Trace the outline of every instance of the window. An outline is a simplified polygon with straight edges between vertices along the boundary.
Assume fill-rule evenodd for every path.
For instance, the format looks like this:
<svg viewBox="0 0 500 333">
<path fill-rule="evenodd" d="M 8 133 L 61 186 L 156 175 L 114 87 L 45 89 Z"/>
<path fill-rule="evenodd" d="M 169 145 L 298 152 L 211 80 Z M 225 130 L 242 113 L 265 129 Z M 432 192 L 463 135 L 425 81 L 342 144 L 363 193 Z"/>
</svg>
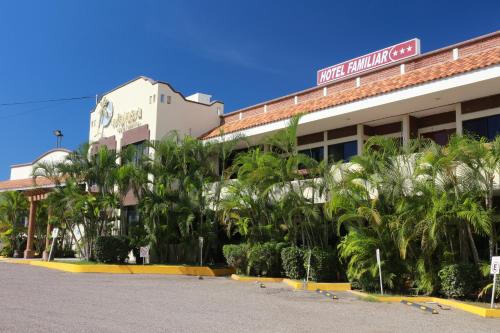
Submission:
<svg viewBox="0 0 500 333">
<path fill-rule="evenodd" d="M 149 104 L 152 104 L 152 96 L 149 96 Z"/>
<path fill-rule="evenodd" d="M 456 133 L 456 129 L 446 129 L 444 130 L 432 132 L 424 133 L 421 134 L 421 137 L 430 139 L 434 141 L 436 143 L 442 146 L 443 146 L 447 145 L 451 136 L 451 135 Z"/>
<path fill-rule="evenodd" d="M 494 140 L 495 137 L 500 134 L 500 115 L 493 115 L 495 116 L 486 117 L 464 121 L 463 122 L 463 130 L 464 134 L 468 134 L 480 137 L 485 137 L 490 141 Z"/>
<path fill-rule="evenodd" d="M 160 102 L 163 103 L 164 103 L 164 96 L 165 98 L 164 94 L 161 94 L 160 97 Z"/>
<path fill-rule="evenodd" d="M 154 104 L 156 100 L 156 96 L 154 93 L 153 95 L 153 102 Z"/>
<path fill-rule="evenodd" d="M 323 161 L 324 157 L 324 148 L 322 145 L 321 147 L 317 147 L 308 149 L 300 150 L 297 152 L 306 155 L 315 160 L 319 162 Z"/>
<path fill-rule="evenodd" d="M 129 147 L 133 146 L 134 148 L 132 152 L 124 162 L 127 163 L 131 163 L 137 166 L 144 157 L 145 156 L 147 156 L 148 152 L 148 148 L 145 141 L 142 141 L 126 146 Z"/>
<path fill-rule="evenodd" d="M 249 148 L 244 148 L 240 149 L 232 150 L 228 156 L 226 156 L 226 160 L 224 163 L 224 169 L 223 171 L 223 166 L 222 159 L 219 159 L 219 175 L 221 175 L 224 171 L 233 166 L 234 163 L 236 159 L 239 154 L 248 152 Z M 236 178 L 236 175 L 231 175 L 231 179 Z"/>
<path fill-rule="evenodd" d="M 167 104 L 171 104 L 171 96 L 167 96 Z"/>
<path fill-rule="evenodd" d="M 137 206 L 127 206 L 123 208 L 124 215 L 124 219 L 121 221 L 124 222 L 120 224 L 120 234 L 123 235 L 130 235 L 136 231 L 139 226 L 140 219 L 139 212 L 137 208 Z"/>
<path fill-rule="evenodd" d="M 328 160 L 330 163 L 333 162 L 343 161 L 345 162 L 349 161 L 352 157 L 357 155 L 357 141 L 351 141 L 342 143 L 330 145 L 328 147 Z"/>
</svg>

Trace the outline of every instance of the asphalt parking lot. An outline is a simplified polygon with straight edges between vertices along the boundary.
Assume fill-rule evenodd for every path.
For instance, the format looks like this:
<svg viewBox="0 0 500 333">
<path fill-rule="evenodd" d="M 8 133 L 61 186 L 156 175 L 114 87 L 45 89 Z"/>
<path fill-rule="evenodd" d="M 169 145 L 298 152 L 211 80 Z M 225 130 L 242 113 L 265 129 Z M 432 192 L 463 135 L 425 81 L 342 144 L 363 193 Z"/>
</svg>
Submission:
<svg viewBox="0 0 500 333">
<path fill-rule="evenodd" d="M 60 272 L 37 267 L 0 262 L 0 332 L 289 332 L 464 332 L 500 332 L 500 319 L 487 319 L 457 310 L 442 311 L 438 314 L 433 314 L 397 303 L 375 303 L 363 301 L 348 293 L 338 293 L 339 300 L 331 300 L 314 292 L 294 291 L 282 284 L 267 284 L 265 289 L 254 283 L 235 282 L 227 278 L 206 278 L 200 281 L 196 277 L 144 275 L 77 274 Z"/>
</svg>

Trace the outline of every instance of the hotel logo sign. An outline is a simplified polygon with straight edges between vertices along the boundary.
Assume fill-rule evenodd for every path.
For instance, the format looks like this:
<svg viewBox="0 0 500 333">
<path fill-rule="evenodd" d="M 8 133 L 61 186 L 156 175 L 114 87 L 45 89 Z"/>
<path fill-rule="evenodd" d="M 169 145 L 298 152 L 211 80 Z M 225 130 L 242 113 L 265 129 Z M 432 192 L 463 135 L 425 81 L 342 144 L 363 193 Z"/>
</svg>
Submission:
<svg viewBox="0 0 500 333">
<path fill-rule="evenodd" d="M 120 133 L 122 133 L 127 130 L 137 127 L 141 125 L 142 113 L 142 108 L 139 108 L 123 113 L 118 114 L 111 122 L 111 126 L 115 129 Z"/>
<path fill-rule="evenodd" d="M 368 54 L 360 57 L 349 60 L 339 64 L 322 69 L 317 72 L 317 85 L 319 85 L 358 75 L 364 72 L 385 66 L 420 54 L 420 40 L 416 38 L 411 40 L 394 45 Z"/>
</svg>

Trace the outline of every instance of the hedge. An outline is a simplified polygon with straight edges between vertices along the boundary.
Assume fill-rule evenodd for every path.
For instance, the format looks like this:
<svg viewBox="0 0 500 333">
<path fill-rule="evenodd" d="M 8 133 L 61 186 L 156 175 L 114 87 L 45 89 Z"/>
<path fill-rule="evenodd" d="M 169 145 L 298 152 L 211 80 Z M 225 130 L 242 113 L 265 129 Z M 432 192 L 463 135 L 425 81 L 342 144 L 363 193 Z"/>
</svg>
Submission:
<svg viewBox="0 0 500 333">
<path fill-rule="evenodd" d="M 313 281 L 324 282 L 336 280 L 336 252 L 332 250 L 323 250 L 319 248 L 315 248 L 308 250 L 297 247 L 289 247 L 283 249 L 281 253 L 283 269 L 287 277 L 292 279 L 301 280 L 306 278 L 309 259 L 309 252 L 311 255 L 309 275 L 309 279 Z"/>
<path fill-rule="evenodd" d="M 304 250 L 298 247 L 293 246 L 282 249 L 281 254 L 282 264 L 285 276 L 291 279 L 300 280 L 304 279 L 306 275 L 306 270 L 304 267 Z"/>
<path fill-rule="evenodd" d="M 448 297 L 457 298 L 468 296 L 476 290 L 478 286 L 478 281 L 480 281 L 480 274 L 478 268 L 471 264 L 453 264 L 442 267 L 438 274 L 440 279 L 441 287 L 440 292 Z"/>
<path fill-rule="evenodd" d="M 247 244 L 228 244 L 223 246 L 223 254 L 226 259 L 227 264 L 235 269 L 237 274 L 244 274 L 247 269 Z"/>
<path fill-rule="evenodd" d="M 281 262 L 281 251 L 286 245 L 285 243 L 267 242 L 268 243 L 254 244 L 249 248 L 247 257 L 248 259 L 247 274 L 261 276 L 278 277 L 282 275 Z"/>
<path fill-rule="evenodd" d="M 95 254 L 97 262 L 108 263 L 124 263 L 128 257 L 128 255 L 131 249 L 129 239 L 124 236 L 101 236 L 97 238 L 95 246 Z"/>
</svg>

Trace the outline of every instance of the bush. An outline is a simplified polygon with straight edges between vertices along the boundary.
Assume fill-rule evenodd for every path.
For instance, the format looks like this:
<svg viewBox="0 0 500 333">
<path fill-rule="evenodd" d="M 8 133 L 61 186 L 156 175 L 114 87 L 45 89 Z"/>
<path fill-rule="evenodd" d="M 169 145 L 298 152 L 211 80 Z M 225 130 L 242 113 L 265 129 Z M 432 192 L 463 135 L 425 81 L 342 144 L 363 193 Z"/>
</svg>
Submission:
<svg viewBox="0 0 500 333">
<path fill-rule="evenodd" d="M 10 244 L 6 244 L 1 248 L 0 252 L 0 256 L 12 257 L 14 252 Z"/>
<path fill-rule="evenodd" d="M 223 254 L 226 259 L 227 264 L 235 269 L 237 274 L 242 274 L 246 272 L 247 266 L 247 252 L 248 246 L 245 244 L 228 244 L 223 246 Z"/>
<path fill-rule="evenodd" d="M 304 279 L 306 275 L 306 271 L 304 267 L 304 251 L 298 247 L 293 246 L 291 247 L 287 247 L 282 249 L 281 253 L 282 265 L 284 272 L 285 276 L 291 279 L 299 280 Z"/>
<path fill-rule="evenodd" d="M 480 279 L 479 269 L 476 266 L 468 264 L 453 264 L 444 266 L 439 272 L 438 274 L 441 284 L 440 292 L 448 297 L 457 298 L 468 296 L 477 289 L 477 284 Z"/>
<path fill-rule="evenodd" d="M 268 242 L 251 246 L 248 252 L 248 259 L 247 274 L 275 277 L 281 276 L 281 250 L 287 245 L 284 243 Z"/>
<path fill-rule="evenodd" d="M 130 247 L 130 243 L 127 237 L 123 236 L 101 236 L 96 239 L 95 251 L 96 261 L 104 263 L 124 263 L 128 257 L 128 254 L 131 249 Z"/>
<path fill-rule="evenodd" d="M 322 282 L 327 281 L 332 281 L 336 279 L 336 252 L 332 250 L 328 251 L 323 250 L 318 248 L 311 249 L 310 269 L 309 276 L 312 281 Z M 309 251 L 304 251 L 304 267 L 307 272 L 307 270 Z"/>
<path fill-rule="evenodd" d="M 129 238 L 125 236 L 119 236 L 115 238 L 119 239 L 118 240 L 117 245 L 117 260 L 119 263 L 123 263 L 127 261 L 128 259 L 129 254 L 132 249 Z"/>
<path fill-rule="evenodd" d="M 58 249 L 60 248 L 58 247 L 55 248 L 55 254 L 52 256 L 59 258 L 75 258 L 75 252 L 73 249 L 66 247 L 62 249 Z M 50 248 L 48 250 L 50 253 Z"/>
</svg>

